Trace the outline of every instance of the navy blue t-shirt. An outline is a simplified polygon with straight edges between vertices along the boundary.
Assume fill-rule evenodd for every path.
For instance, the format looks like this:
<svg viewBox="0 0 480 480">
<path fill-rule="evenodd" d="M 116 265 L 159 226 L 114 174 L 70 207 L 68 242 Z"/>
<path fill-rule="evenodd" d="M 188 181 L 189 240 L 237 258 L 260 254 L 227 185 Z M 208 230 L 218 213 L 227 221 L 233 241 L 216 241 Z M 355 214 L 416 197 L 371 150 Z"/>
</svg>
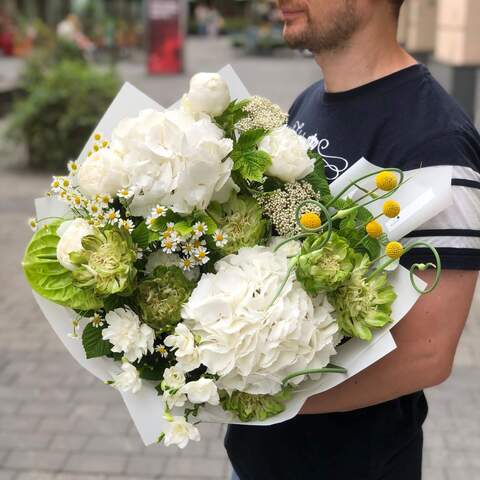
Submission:
<svg viewBox="0 0 480 480">
<path fill-rule="evenodd" d="M 404 244 L 424 239 L 436 247 L 441 256 L 443 268 L 474 270 L 480 269 L 480 137 L 469 118 L 435 80 L 424 65 L 415 65 L 348 92 L 334 93 L 325 92 L 323 81 L 313 84 L 296 99 L 289 112 L 289 125 L 308 140 L 311 148 L 316 149 L 326 161 L 326 175 L 332 181 L 362 157 L 381 167 L 396 167 L 406 171 L 435 165 L 451 165 L 453 169 L 453 204 L 403 240 Z M 383 477 L 391 462 L 418 436 L 427 413 L 427 404 L 422 391 L 381 404 L 351 412 L 315 415 L 300 415 L 286 422 L 268 427 L 230 425 L 225 440 L 225 445 L 232 464 L 242 480 L 281 480 L 302 479 L 369 480 Z M 407 265 L 419 261 L 429 261 L 429 250 L 415 249 L 402 262 Z"/>
</svg>

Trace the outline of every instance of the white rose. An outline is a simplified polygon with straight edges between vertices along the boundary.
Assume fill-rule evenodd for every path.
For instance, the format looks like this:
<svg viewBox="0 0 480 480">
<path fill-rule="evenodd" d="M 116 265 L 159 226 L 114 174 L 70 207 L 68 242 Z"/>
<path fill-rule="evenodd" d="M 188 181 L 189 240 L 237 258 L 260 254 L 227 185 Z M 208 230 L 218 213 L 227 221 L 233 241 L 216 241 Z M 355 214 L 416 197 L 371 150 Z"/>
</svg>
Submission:
<svg viewBox="0 0 480 480">
<path fill-rule="evenodd" d="M 217 116 L 223 113 L 229 104 L 231 99 L 228 85 L 222 77 L 216 73 L 198 73 L 191 78 L 189 92 L 183 97 L 182 102 L 185 108 L 196 113 L 205 113 L 213 117 Z"/>
<path fill-rule="evenodd" d="M 56 252 L 59 263 L 65 268 L 72 271 L 76 268 L 70 261 L 70 253 L 74 252 L 78 252 L 82 250 L 82 239 L 86 236 L 94 233 L 94 228 L 85 220 L 80 218 L 74 219 L 76 220 L 63 222 L 56 232 L 61 237 L 58 243 Z"/>
<path fill-rule="evenodd" d="M 142 381 L 140 377 L 139 371 L 131 364 L 127 362 L 123 362 L 122 367 L 123 372 L 117 375 L 113 375 L 114 381 L 112 385 L 119 390 L 123 392 L 128 392 L 137 393 L 142 387 Z"/>
<path fill-rule="evenodd" d="M 102 339 L 110 341 L 113 345 L 112 352 L 124 353 L 124 356 L 131 362 L 139 360 L 149 352 L 153 352 L 154 348 L 155 333 L 153 329 L 147 325 L 140 322 L 138 315 L 128 308 L 119 308 L 106 313 L 105 320 L 109 326 L 102 330 Z"/>
<path fill-rule="evenodd" d="M 182 392 L 186 394 L 190 402 L 195 404 L 208 403 L 215 405 L 219 405 L 219 397 L 218 390 L 213 380 L 204 378 L 200 378 L 199 380 L 187 383 L 182 387 Z"/>
<path fill-rule="evenodd" d="M 81 164 L 78 174 L 78 185 L 81 191 L 86 195 L 94 199 L 96 195 L 107 194 L 112 196 L 116 196 L 117 192 L 128 185 L 128 176 L 121 157 L 116 152 L 111 149 L 106 148 L 100 150 L 89 157 Z"/>
<path fill-rule="evenodd" d="M 165 436 L 164 441 L 166 446 L 175 445 L 182 449 L 187 445 L 190 440 L 195 441 L 200 441 L 200 433 L 198 429 L 193 425 L 187 422 L 183 416 L 174 416 L 173 421 L 169 423 L 169 429 L 165 432 Z"/>
<path fill-rule="evenodd" d="M 312 172 L 314 168 L 314 160 L 308 156 L 308 143 L 306 139 L 287 126 L 281 126 L 271 131 L 259 144 L 259 149 L 268 153 L 272 159 L 272 164 L 267 170 L 265 174 L 276 177 L 286 182 L 293 182 L 304 177 Z"/>
<path fill-rule="evenodd" d="M 177 358 L 188 356 L 193 354 L 195 349 L 195 343 L 193 334 L 190 331 L 183 323 L 179 323 L 176 327 L 173 335 L 167 336 L 164 341 L 164 345 L 171 348 L 175 350 L 175 354 Z"/>
<path fill-rule="evenodd" d="M 178 389 L 185 385 L 185 376 L 182 371 L 175 367 L 171 367 L 166 369 L 165 369 L 163 378 L 165 383 L 166 387 L 173 389 Z"/>
</svg>

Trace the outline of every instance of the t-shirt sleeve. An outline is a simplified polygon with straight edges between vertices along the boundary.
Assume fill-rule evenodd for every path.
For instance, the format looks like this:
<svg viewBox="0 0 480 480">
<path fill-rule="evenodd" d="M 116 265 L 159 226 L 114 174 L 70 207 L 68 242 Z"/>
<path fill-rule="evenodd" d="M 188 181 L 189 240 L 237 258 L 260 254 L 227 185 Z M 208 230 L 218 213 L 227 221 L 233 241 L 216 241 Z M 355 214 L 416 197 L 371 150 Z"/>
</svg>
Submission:
<svg viewBox="0 0 480 480">
<path fill-rule="evenodd" d="M 412 168 L 446 165 L 452 166 L 452 184 L 453 204 L 420 227 L 406 236 L 402 241 L 405 247 L 421 240 L 427 242 L 437 249 L 444 269 L 480 270 L 480 137 L 475 130 L 463 132 L 452 132 L 428 141 L 413 151 L 407 162 Z M 401 264 L 408 268 L 415 263 L 425 263 L 434 261 L 433 254 L 427 248 L 414 248 L 402 258 Z"/>
</svg>

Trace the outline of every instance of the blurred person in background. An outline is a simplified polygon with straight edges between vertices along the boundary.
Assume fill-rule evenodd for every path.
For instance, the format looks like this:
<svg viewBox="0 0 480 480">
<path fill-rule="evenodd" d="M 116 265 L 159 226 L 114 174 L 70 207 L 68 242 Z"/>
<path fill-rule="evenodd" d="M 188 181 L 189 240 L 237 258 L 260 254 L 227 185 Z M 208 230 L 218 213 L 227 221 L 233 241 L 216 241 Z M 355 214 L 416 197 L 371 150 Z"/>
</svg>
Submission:
<svg viewBox="0 0 480 480">
<path fill-rule="evenodd" d="M 84 52 L 87 57 L 91 57 L 95 49 L 95 44 L 84 34 L 78 17 L 74 14 L 70 14 L 57 25 L 57 36 L 65 41 L 73 43 Z"/>
<path fill-rule="evenodd" d="M 203 36 L 207 34 L 207 20 L 209 12 L 207 5 L 203 2 L 199 2 L 196 6 L 194 10 L 194 15 L 197 33 L 199 35 Z"/>
</svg>

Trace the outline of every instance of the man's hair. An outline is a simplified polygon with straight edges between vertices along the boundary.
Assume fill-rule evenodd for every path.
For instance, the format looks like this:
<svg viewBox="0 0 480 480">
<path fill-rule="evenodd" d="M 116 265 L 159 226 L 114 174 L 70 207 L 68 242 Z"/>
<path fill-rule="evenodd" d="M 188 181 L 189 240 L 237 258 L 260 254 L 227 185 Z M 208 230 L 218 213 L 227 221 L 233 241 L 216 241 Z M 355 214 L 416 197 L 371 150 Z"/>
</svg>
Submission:
<svg viewBox="0 0 480 480">
<path fill-rule="evenodd" d="M 400 10 L 405 0 L 389 0 L 394 10 L 395 15 L 398 17 L 400 13 Z"/>
</svg>

